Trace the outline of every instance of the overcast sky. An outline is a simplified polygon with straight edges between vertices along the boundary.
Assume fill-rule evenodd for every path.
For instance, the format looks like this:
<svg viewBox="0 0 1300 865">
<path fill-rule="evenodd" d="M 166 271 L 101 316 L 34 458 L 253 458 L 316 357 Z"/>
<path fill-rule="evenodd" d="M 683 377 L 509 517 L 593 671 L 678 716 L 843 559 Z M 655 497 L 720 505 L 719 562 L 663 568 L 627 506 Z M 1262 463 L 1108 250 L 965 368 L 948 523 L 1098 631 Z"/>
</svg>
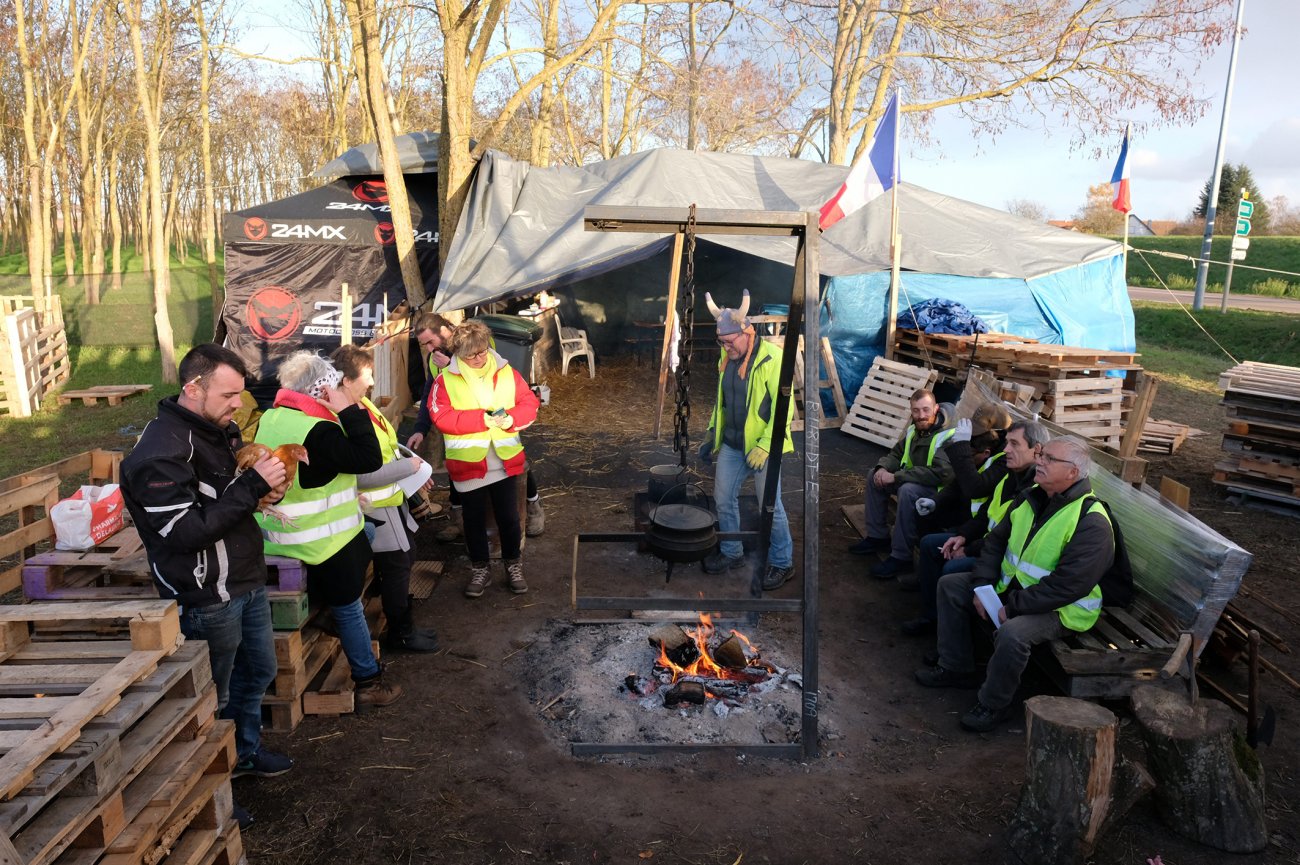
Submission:
<svg viewBox="0 0 1300 865">
<path fill-rule="evenodd" d="M 940 144 L 927 150 L 903 149 L 901 169 L 904 179 L 926 187 L 1000 209 L 1013 199 L 1026 199 L 1044 205 L 1050 218 L 1070 218 L 1083 206 L 1089 185 L 1109 181 L 1119 149 L 1119 138 L 1105 145 L 1105 155 L 1098 161 L 1089 154 L 1070 152 L 1070 132 L 1048 133 L 1019 130 L 1006 133 L 995 143 L 970 141 L 954 117 L 936 120 Z M 1300 0 L 1245 0 L 1244 35 L 1241 44 L 1229 118 L 1225 162 L 1249 165 L 1265 199 L 1286 195 L 1293 206 L 1300 205 L 1300 90 L 1295 77 L 1297 41 L 1300 36 Z M 1189 215 L 1206 180 L 1212 175 L 1231 45 L 1225 42 L 1199 72 L 1202 94 L 1210 99 L 1210 109 L 1195 126 L 1159 129 L 1132 142 L 1130 171 L 1133 212 L 1146 219 L 1182 219 Z"/>
</svg>

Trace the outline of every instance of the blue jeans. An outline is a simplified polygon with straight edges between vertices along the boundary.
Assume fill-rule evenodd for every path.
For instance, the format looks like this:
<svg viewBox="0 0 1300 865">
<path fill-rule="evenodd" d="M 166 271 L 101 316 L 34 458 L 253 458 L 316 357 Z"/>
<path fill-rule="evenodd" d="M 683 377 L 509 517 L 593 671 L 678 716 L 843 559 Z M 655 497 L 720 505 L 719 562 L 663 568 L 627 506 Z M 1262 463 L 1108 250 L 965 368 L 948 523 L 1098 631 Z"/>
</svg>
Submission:
<svg viewBox="0 0 1300 865">
<path fill-rule="evenodd" d="M 937 622 L 937 585 L 941 576 L 953 573 L 972 571 L 977 560 L 968 556 L 946 561 L 940 551 L 941 546 L 955 534 L 950 532 L 940 532 L 927 535 L 921 538 L 918 549 L 918 567 L 917 572 L 922 605 L 922 617 Z"/>
<path fill-rule="evenodd" d="M 186 607 L 181 614 L 181 628 L 187 639 L 202 640 L 208 643 L 212 672 L 217 689 L 219 717 L 235 721 L 237 753 L 240 761 L 250 758 L 260 747 L 261 713 L 262 697 L 275 678 L 277 670 L 269 602 L 265 587 L 227 601 L 202 607 Z"/>
<path fill-rule="evenodd" d="M 739 494 L 744 481 L 752 475 L 755 480 L 755 495 L 761 509 L 767 467 L 781 454 L 771 455 L 762 470 L 755 471 L 747 465 L 745 454 L 724 444 L 717 451 L 714 490 L 720 531 L 726 533 L 740 531 Z M 792 566 L 793 544 L 781 496 L 781 488 L 778 480 L 770 544 L 767 559 L 768 565 L 784 568 Z M 722 554 L 729 557 L 743 556 L 743 544 L 738 541 L 725 541 L 720 544 Z"/>
<path fill-rule="evenodd" d="M 350 665 L 353 681 L 361 681 L 376 675 L 381 671 L 373 653 L 370 635 L 366 621 L 362 602 L 360 598 L 349 604 L 330 607 L 342 647 Z"/>
</svg>

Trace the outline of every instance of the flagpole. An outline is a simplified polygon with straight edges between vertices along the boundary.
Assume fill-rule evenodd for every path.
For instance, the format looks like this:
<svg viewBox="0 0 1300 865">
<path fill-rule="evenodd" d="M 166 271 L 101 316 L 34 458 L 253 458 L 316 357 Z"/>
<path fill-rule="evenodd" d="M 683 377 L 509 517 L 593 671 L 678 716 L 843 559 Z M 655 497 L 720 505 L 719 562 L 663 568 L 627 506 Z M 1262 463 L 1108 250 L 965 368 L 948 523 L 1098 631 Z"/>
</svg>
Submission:
<svg viewBox="0 0 1300 865">
<path fill-rule="evenodd" d="M 898 149 L 902 107 L 901 101 L 897 107 L 894 125 L 893 158 L 892 170 L 894 179 L 891 189 L 891 211 L 890 244 L 891 268 L 886 320 L 885 349 L 884 355 L 887 360 L 893 360 L 894 348 L 900 275 L 901 247 L 901 237 L 899 233 L 899 216 L 898 193 L 901 180 L 898 173 L 899 155 Z"/>
<path fill-rule="evenodd" d="M 1130 211 L 1124 213 L 1123 248 L 1123 282 L 1126 294 L 1128 289 L 1127 282 L 1127 265 L 1129 246 L 1130 218 Z M 1127 124 L 1125 134 L 1125 148 L 1131 146 L 1131 124 Z M 1131 180 L 1131 169 L 1126 157 L 1126 163 L 1125 168 L 1129 171 Z"/>
</svg>

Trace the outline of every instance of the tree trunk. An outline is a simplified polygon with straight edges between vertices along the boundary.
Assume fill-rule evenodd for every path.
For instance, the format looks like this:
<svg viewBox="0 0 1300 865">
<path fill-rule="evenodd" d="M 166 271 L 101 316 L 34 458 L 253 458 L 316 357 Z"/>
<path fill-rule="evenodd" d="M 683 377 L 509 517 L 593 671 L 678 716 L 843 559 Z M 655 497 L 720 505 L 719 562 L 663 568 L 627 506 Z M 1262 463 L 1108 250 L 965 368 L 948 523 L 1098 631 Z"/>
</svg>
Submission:
<svg viewBox="0 0 1300 865">
<path fill-rule="evenodd" d="M 73 215 L 71 203 L 72 191 L 67 163 L 61 160 L 59 172 L 60 204 L 60 217 L 62 225 L 62 243 L 65 260 L 65 276 L 70 280 L 75 276 L 77 255 L 73 237 Z M 81 270 L 86 271 L 84 262 Z"/>
<path fill-rule="evenodd" d="M 1237 727 L 1237 718 L 1227 706 L 1215 700 L 1202 700 L 1192 707 L 1184 695 L 1145 684 L 1134 690 L 1131 697 L 1134 714 L 1142 729 L 1149 762 L 1157 783 L 1156 800 L 1162 818 L 1173 830 L 1202 844 L 1233 853 L 1261 852 L 1268 844 L 1263 770 L 1256 752 L 1249 748 Z"/>
<path fill-rule="evenodd" d="M 202 237 L 203 260 L 206 266 L 211 294 L 214 327 L 220 321 L 224 297 L 216 263 L 215 246 L 215 225 L 214 178 L 211 139 L 211 70 L 210 43 L 202 0 L 193 3 L 200 37 L 200 67 L 201 183 L 203 190 L 201 206 L 200 230 Z"/>
<path fill-rule="evenodd" d="M 558 89 L 553 79 L 540 87 L 537 119 L 532 129 L 531 163 L 539 167 L 546 167 L 551 164 L 554 132 L 554 119 Z M 552 63 L 559 57 L 559 0 L 541 0 L 542 12 L 544 63 Z"/>
<path fill-rule="evenodd" d="M 118 149 L 114 148 L 110 154 L 108 179 L 109 183 L 108 198 L 108 204 L 111 240 L 111 271 L 115 276 L 115 285 L 122 271 L 123 228 L 119 201 L 119 185 L 118 181 L 120 165 Z"/>
<path fill-rule="evenodd" d="M 1026 780 L 1008 829 L 1007 844 L 1021 862 L 1036 865 L 1076 865 L 1090 855 L 1104 827 L 1128 810 L 1150 786 L 1149 778 L 1140 768 L 1121 765 L 1115 750 L 1118 721 L 1114 714 L 1101 706 L 1073 698 L 1038 696 L 1025 702 L 1027 750 Z"/>
<path fill-rule="evenodd" d="M 139 0 L 125 4 L 135 64 L 135 77 L 137 96 L 144 122 L 146 143 L 145 152 L 149 218 L 148 259 L 151 263 L 155 326 L 161 354 L 162 380 L 164 384 L 176 384 L 178 380 L 172 330 L 167 305 L 169 278 L 163 204 L 163 188 L 161 175 L 160 104 L 155 103 L 146 76 L 146 65 L 141 29 Z M 164 66 L 160 62 L 157 73 L 160 83 L 164 72 Z"/>
<path fill-rule="evenodd" d="M 392 119 L 384 87 L 384 68 L 379 36 L 379 20 L 374 0 L 345 0 L 352 29 L 352 51 L 359 70 L 363 104 L 367 105 L 374 125 L 388 199 L 394 242 L 404 285 L 411 308 L 418 309 L 425 303 L 424 283 L 414 249 L 414 234 L 405 182 L 396 150 Z"/>
</svg>

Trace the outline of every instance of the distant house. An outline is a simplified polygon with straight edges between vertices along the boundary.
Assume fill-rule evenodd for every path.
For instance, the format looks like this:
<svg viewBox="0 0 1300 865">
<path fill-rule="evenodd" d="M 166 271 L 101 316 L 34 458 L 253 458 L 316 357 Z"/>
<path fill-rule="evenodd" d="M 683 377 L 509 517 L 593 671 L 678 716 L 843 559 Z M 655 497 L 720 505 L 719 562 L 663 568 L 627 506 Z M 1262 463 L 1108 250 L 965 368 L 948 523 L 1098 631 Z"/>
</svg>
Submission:
<svg viewBox="0 0 1300 865">
<path fill-rule="evenodd" d="M 1168 236 L 1173 234 L 1180 224 L 1178 220 L 1151 220 L 1147 223 L 1151 228 L 1156 236 Z"/>
<path fill-rule="evenodd" d="M 1155 236 L 1156 233 L 1150 224 L 1140 218 L 1136 214 L 1128 213 L 1128 230 L 1129 236 Z"/>
<path fill-rule="evenodd" d="M 1077 230 L 1075 220 L 1049 220 L 1048 224 L 1055 227 L 1067 230 Z"/>
</svg>

